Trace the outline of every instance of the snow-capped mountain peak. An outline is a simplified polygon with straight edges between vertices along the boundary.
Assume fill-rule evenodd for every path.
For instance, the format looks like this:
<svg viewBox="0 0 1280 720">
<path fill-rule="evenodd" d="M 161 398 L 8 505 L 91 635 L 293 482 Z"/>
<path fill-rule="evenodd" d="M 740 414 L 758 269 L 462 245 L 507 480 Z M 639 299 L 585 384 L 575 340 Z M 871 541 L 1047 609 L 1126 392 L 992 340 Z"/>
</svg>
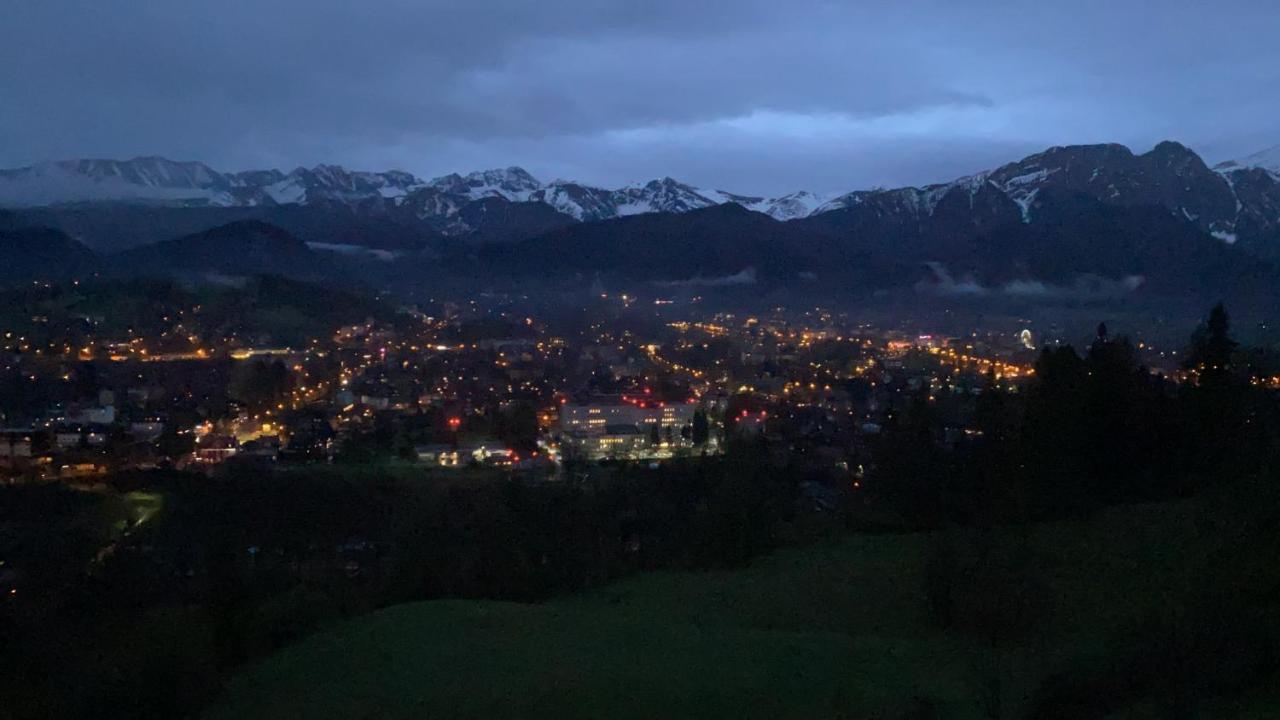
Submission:
<svg viewBox="0 0 1280 720">
<path fill-rule="evenodd" d="M 157 156 L 144 156 L 125 161 L 107 160 L 83 160 L 62 162 L 57 165 L 98 181 L 117 179 L 147 187 L 196 188 L 210 187 L 222 181 L 222 175 L 201 162 L 193 161 L 173 161 Z"/>
<path fill-rule="evenodd" d="M 1023 223 L 1031 222 L 1046 189 L 1088 194 L 1113 204 L 1160 204 L 1218 237 L 1233 238 L 1241 221 L 1257 225 L 1272 214 L 1269 206 L 1252 213 L 1240 192 L 1262 192 L 1249 168 L 1267 168 L 1272 179 L 1280 179 L 1280 146 L 1220 164 L 1210 171 L 1193 151 L 1175 142 L 1162 142 L 1140 156 L 1118 143 L 1054 147 L 992 170 L 933 185 L 859 191 L 832 197 L 802 191 L 776 197 L 746 195 L 691 185 L 667 176 L 610 190 L 564 179 L 545 183 L 517 166 L 444 175 L 426 182 L 405 171 L 365 172 L 326 163 L 285 172 L 271 169 L 224 174 L 203 163 L 147 156 L 124 160 L 71 160 L 0 171 L 0 205 L 27 206 L 82 201 L 114 201 L 228 206 L 281 205 L 332 202 L 361 206 L 371 212 L 408 212 L 418 219 L 452 227 L 469 216 L 463 209 L 473 202 L 538 202 L 578 221 L 594 221 L 652 212 L 681 213 L 731 202 L 785 221 L 832 211 L 858 208 L 879 214 L 901 214 L 919 219 L 933 216 L 945 204 L 951 214 L 959 204 L 972 208 L 978 203 L 1016 205 Z"/>
<path fill-rule="evenodd" d="M 768 214 L 780 219 L 789 219 L 803 217 L 813 214 L 830 196 L 830 194 L 819 194 L 807 191 L 798 191 L 781 197 L 772 201 Z"/>
<path fill-rule="evenodd" d="M 617 192 L 616 214 L 622 216 L 653 212 L 684 212 L 710 206 L 718 203 L 701 195 L 695 188 L 668 177 L 648 181 L 643 185 L 631 185 Z"/>
<path fill-rule="evenodd" d="M 86 200 L 162 200 L 197 199 L 208 202 L 230 201 L 227 192 L 234 185 L 227 177 L 202 163 L 193 161 L 174 161 L 152 156 L 123 160 L 87 159 L 40 163 L 35 165 L 0 171 L 0 203 L 14 205 L 37 205 Z"/>
<path fill-rule="evenodd" d="M 737 194 L 664 177 L 610 189 L 564 179 L 545 183 L 516 166 L 441 176 L 427 182 L 405 171 L 366 172 L 333 165 L 222 173 L 203 163 L 147 156 L 124 160 L 89 159 L 42 163 L 0 172 L 0 205 L 21 207 L 100 201 L 188 206 L 314 205 L 354 213 L 354 221 L 374 216 L 390 221 L 386 227 L 408 227 L 464 237 L 501 224 L 504 238 L 540 232 L 574 221 L 589 222 L 647 213 L 681 213 L 731 203 L 785 222 L 830 212 L 850 213 L 850 222 L 896 222 L 906 227 L 971 225 L 989 230 L 1010 223 L 1032 223 L 1062 211 L 1073 198 L 1089 198 L 1113 206 L 1158 206 L 1224 242 L 1250 246 L 1280 230 L 1280 145 L 1209 169 L 1195 152 L 1180 144 L 1166 141 L 1139 155 L 1117 143 L 1053 147 L 991 170 L 921 187 L 861 190 L 833 197 L 802 191 L 775 197 Z"/>
<path fill-rule="evenodd" d="M 618 215 L 613 200 L 613 192 L 580 184 L 572 181 L 558 179 L 531 194 L 529 200 L 547 204 L 558 211 L 579 221 L 584 221 L 609 218 Z"/>
<path fill-rule="evenodd" d="M 320 200 L 354 201 L 375 197 L 400 199 L 422 184 L 414 175 L 403 171 L 374 172 L 352 171 L 337 165 L 321 164 L 308 169 L 300 167 L 262 187 L 262 192 L 277 204 L 305 203 Z M 253 175 L 265 180 L 271 180 L 271 171 L 259 171 Z"/>
<path fill-rule="evenodd" d="M 426 184 L 443 192 L 459 195 L 464 195 L 474 200 L 492 197 L 500 197 L 513 202 L 527 202 L 532 194 L 543 188 L 543 184 L 522 168 L 513 166 L 506 168 L 471 172 L 465 176 L 455 173 L 435 178 Z"/>
<path fill-rule="evenodd" d="M 696 187 L 667 176 L 614 189 L 600 188 L 564 179 L 545 184 L 518 166 L 444 175 L 426 182 L 405 171 L 370 172 L 350 170 L 340 165 L 322 164 L 282 172 L 276 169 L 221 173 L 200 162 L 178 162 L 159 157 L 141 157 L 130 160 L 73 160 L 0 171 L 0 205 L 29 206 L 85 201 L 153 202 L 188 205 L 239 206 L 307 204 L 321 202 L 389 202 L 392 208 L 404 207 L 419 219 L 435 218 L 452 223 L 466 203 L 499 199 L 511 202 L 541 202 L 578 221 L 592 221 L 651 212 L 684 212 L 731 202 L 785 221 L 810 215 L 827 199 L 804 191 L 773 198 L 745 195 Z"/>
</svg>

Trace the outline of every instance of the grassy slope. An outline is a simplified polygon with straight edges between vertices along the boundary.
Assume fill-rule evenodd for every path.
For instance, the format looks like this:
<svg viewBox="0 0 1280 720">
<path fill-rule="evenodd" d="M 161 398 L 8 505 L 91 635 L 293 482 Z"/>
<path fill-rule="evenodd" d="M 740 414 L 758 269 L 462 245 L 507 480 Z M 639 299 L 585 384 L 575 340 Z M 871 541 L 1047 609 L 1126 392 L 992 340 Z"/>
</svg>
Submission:
<svg viewBox="0 0 1280 720">
<path fill-rule="evenodd" d="M 878 536 L 777 553 L 739 571 L 647 574 L 589 593 L 537 606 L 461 601 L 419 603 L 391 608 L 316 636 L 249 669 L 233 682 L 213 718 L 604 717 L 898 717 L 925 696 L 945 708 L 945 717 L 981 717 L 974 674 L 986 656 L 974 638 L 930 630 L 922 586 L 925 539 L 921 536 Z M 1043 525 L 1031 537 L 1048 598 L 1041 630 L 1005 662 L 1015 707 L 1045 673 L 1088 662 L 1117 638 L 1130 637 L 1141 622 L 1191 585 L 1207 557 L 1205 528 L 1239 499 L 1212 499 L 1110 510 L 1089 521 Z M 1252 717 L 1275 706 L 1275 697 L 1260 696 L 1204 708 L 1211 717 Z M 1144 716 L 1140 705 L 1121 716 Z"/>
</svg>

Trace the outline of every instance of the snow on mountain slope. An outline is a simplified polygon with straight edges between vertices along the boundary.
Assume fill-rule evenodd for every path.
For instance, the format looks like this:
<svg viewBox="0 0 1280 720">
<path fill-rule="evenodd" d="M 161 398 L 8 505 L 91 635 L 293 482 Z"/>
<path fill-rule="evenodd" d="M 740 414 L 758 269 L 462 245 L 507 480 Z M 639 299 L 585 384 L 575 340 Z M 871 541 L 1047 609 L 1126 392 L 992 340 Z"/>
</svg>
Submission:
<svg viewBox="0 0 1280 720">
<path fill-rule="evenodd" d="M 221 187 L 227 185 L 225 177 L 200 162 L 177 162 L 158 157 L 138 157 L 129 161 L 103 160 L 80 160 L 58 164 L 65 168 L 97 181 L 116 179 L 148 187 L 193 188 Z"/>
<path fill-rule="evenodd" d="M 679 213 L 711 206 L 719 203 L 703 196 L 693 187 L 668 177 L 638 185 L 632 185 L 616 191 L 617 205 L 617 214 L 621 216 L 653 212 Z"/>
<path fill-rule="evenodd" d="M 142 157 L 129 160 L 76 160 L 41 164 L 9 170 L 0 170 L 0 205 L 29 206 L 104 200 L 166 202 L 223 206 L 250 206 L 268 202 L 280 204 L 305 202 L 319 198 L 357 200 L 376 195 L 388 198 L 403 196 L 420 182 L 412 174 L 396 171 L 377 173 L 349 171 L 339 166 L 319 165 L 311 169 L 299 168 L 286 175 L 275 170 L 223 174 L 200 162 L 178 162 L 156 157 Z"/>
<path fill-rule="evenodd" d="M 768 215 L 782 221 L 807 217 L 830 198 L 805 191 L 800 191 L 774 198 L 741 195 L 719 190 L 713 190 L 698 188 L 690 188 L 693 193 L 707 200 L 712 204 L 736 203 L 750 210 Z"/>
<path fill-rule="evenodd" d="M 913 216 L 924 216 L 931 215 L 939 202 L 953 187 L 964 187 L 972 193 L 977 189 L 972 184 L 970 176 L 950 183 L 937 184 L 920 187 L 907 187 L 891 189 L 861 190 L 831 198 L 819 204 L 810 214 L 814 215 L 849 208 L 874 202 L 879 206 L 890 212 L 904 213 Z"/>
<path fill-rule="evenodd" d="M 1228 188 L 1235 206 L 1227 220 L 1218 220 L 1209 228 L 1212 235 L 1229 244 L 1235 244 L 1241 240 L 1267 259 L 1280 260 L 1280 248 L 1275 245 L 1274 238 L 1280 237 L 1280 145 L 1241 158 L 1220 163 L 1213 169 Z"/>
<path fill-rule="evenodd" d="M 528 201 L 531 195 L 542 188 L 541 183 L 523 169 L 518 167 L 510 167 L 503 169 L 496 169 L 472 172 L 463 177 L 455 173 L 433 179 L 427 184 L 449 194 L 462 195 L 474 200 L 490 197 L 500 197 L 513 202 L 521 202 Z"/>
<path fill-rule="evenodd" d="M 1253 168 L 1280 165 L 1280 147 L 1217 166 L 1215 173 L 1191 150 L 1177 143 L 1166 141 L 1139 155 L 1120 144 L 1106 144 L 1053 147 L 998 168 L 937 185 L 854 192 L 824 202 L 811 215 L 873 204 L 877 212 L 919 219 L 933 215 L 943 198 L 953 198 L 956 192 L 966 193 L 971 210 L 981 193 L 990 199 L 992 191 L 1001 194 L 1017 205 L 1023 224 L 1034 221 L 1036 202 L 1048 188 L 1064 193 L 1088 195 L 1106 203 L 1121 205 L 1159 205 L 1226 243 L 1234 243 L 1241 223 L 1261 231 L 1280 223 L 1280 214 L 1272 210 L 1280 185 Z"/>
<path fill-rule="evenodd" d="M 157 200 L 164 201 L 197 200 L 207 202 L 230 202 L 233 183 L 225 176 L 198 162 L 177 162 L 155 157 L 142 157 L 127 161 L 105 160 L 78 160 L 42 163 L 26 167 L 0 171 L 0 204 L 27 206 L 90 200 Z"/>
<path fill-rule="evenodd" d="M 445 175 L 426 182 L 405 171 L 365 172 L 324 164 L 308 168 L 221 173 L 200 162 L 176 162 L 155 156 L 127 160 L 73 160 L 0 171 L 0 206 L 32 206 L 102 200 L 190 205 L 238 206 L 337 203 L 394 220 L 422 221 L 447 234 L 468 234 L 487 217 L 504 217 L 504 234 L 524 222 L 545 223 L 546 216 L 523 211 L 513 215 L 492 203 L 541 203 L 582 223 L 645 213 L 680 213 L 730 202 L 783 221 L 854 208 L 881 217 L 919 220 L 941 214 L 949 221 L 982 216 L 992 223 L 1010 217 L 1031 224 L 1047 192 L 1087 195 L 1113 205 L 1159 205 L 1224 242 L 1246 244 L 1280 231 L 1280 146 L 1208 168 L 1195 152 L 1175 142 L 1164 142 L 1139 155 L 1120 144 L 1103 144 L 1054 147 L 986 172 L 921 187 L 863 190 L 832 197 L 802 191 L 778 197 L 745 195 L 690 185 L 667 177 L 611 190 L 562 179 L 544 184 L 519 166 Z"/>
<path fill-rule="evenodd" d="M 519 166 L 446 175 L 425 182 L 406 172 L 360 172 L 329 164 L 297 168 L 287 174 L 274 169 L 223 174 L 199 162 L 176 162 L 153 156 L 128 160 L 75 160 L 0 171 L 0 206 L 31 206 L 101 200 L 237 206 L 303 204 L 319 201 L 360 202 L 368 200 L 389 201 L 394 207 L 409 206 L 418 217 L 452 218 L 465 203 L 499 197 L 510 202 L 542 202 L 580 221 L 590 221 L 649 212 L 683 212 L 731 201 L 782 220 L 807 216 L 824 200 L 809 192 L 798 192 L 775 199 L 696 188 L 668 177 L 611 190 L 563 180 L 544 184 Z"/>
<path fill-rule="evenodd" d="M 463 204 L 470 202 L 469 198 L 447 193 L 433 186 L 428 185 L 411 191 L 405 197 L 394 200 L 398 207 L 406 209 L 415 217 L 421 220 L 431 219 L 446 220 L 455 216 Z"/>
<path fill-rule="evenodd" d="M 806 191 L 800 191 L 776 198 L 768 199 L 759 199 L 755 202 L 745 205 L 749 209 L 766 214 L 783 221 L 806 217 L 814 213 L 829 198 Z"/>
<path fill-rule="evenodd" d="M 304 202 L 307 198 L 307 189 L 297 176 L 290 175 L 264 188 L 264 192 L 277 204 L 288 204 Z"/>
<path fill-rule="evenodd" d="M 529 200 L 547 204 L 562 213 L 581 221 L 606 219 L 617 215 L 612 191 L 582 185 L 571 181 L 557 180 L 530 194 Z"/>
<path fill-rule="evenodd" d="M 643 183 L 632 184 L 616 190 L 602 189 L 562 180 L 549 183 L 528 196 L 528 200 L 546 203 L 561 212 L 581 221 L 597 220 L 653 212 L 683 212 L 726 203 L 735 203 L 754 211 L 770 215 L 782 221 L 807 216 L 823 202 L 824 198 L 804 190 L 777 198 L 740 195 L 719 190 L 712 190 L 691 186 L 668 177 Z"/>
<path fill-rule="evenodd" d="M 1260 168 L 1280 177 L 1280 144 L 1241 158 L 1225 161 L 1214 166 L 1214 170 L 1223 173 L 1228 173 L 1234 170 L 1250 168 Z"/>
<path fill-rule="evenodd" d="M 297 168 L 283 180 L 271 186 L 267 192 L 279 203 L 306 202 L 322 199 L 345 201 L 357 201 L 375 197 L 388 198 L 401 198 L 422 184 L 416 177 L 403 171 L 375 172 L 350 171 L 340 166 L 322 164 L 310 169 Z"/>
</svg>

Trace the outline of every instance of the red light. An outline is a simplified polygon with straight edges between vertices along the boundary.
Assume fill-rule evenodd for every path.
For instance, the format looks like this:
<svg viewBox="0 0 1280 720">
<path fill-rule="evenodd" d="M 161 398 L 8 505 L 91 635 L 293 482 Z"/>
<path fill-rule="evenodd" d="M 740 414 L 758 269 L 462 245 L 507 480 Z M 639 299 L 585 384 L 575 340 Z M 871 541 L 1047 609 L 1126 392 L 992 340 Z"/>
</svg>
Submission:
<svg viewBox="0 0 1280 720">
<path fill-rule="evenodd" d="M 644 392 L 646 395 L 651 394 L 651 389 L 647 387 L 645 389 L 644 387 Z"/>
<path fill-rule="evenodd" d="M 459 428 L 461 424 L 461 418 L 456 417 L 452 417 L 448 419 L 448 424 L 450 428 L 455 429 Z"/>
</svg>

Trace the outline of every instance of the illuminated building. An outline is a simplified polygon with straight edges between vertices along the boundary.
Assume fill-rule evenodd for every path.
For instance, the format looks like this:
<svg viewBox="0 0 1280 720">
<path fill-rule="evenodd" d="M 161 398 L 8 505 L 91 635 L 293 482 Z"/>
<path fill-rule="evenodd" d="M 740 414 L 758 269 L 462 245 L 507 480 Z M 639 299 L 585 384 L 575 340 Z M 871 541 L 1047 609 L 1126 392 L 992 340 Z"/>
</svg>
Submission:
<svg viewBox="0 0 1280 720">
<path fill-rule="evenodd" d="M 490 439 L 464 441 L 458 445 L 446 444 L 433 444 L 416 446 L 415 452 L 420 462 L 430 467 L 459 468 L 474 464 L 485 465 L 510 465 L 517 460 L 514 451 L 499 441 Z"/>
<path fill-rule="evenodd" d="M 568 404 L 560 409 L 559 423 L 561 430 L 567 433 L 602 434 L 607 427 L 627 425 L 640 428 L 645 432 L 655 423 L 664 430 L 672 427 L 677 435 L 682 428 L 691 424 L 698 405 L 697 401 L 676 402 L 672 403 L 650 400 L 643 397 L 632 397 L 623 395 L 619 402 L 602 403 Z"/>
<path fill-rule="evenodd" d="M 634 424 L 618 424 L 606 426 L 597 431 L 588 432 L 578 431 L 568 432 L 563 438 L 563 442 L 574 449 L 582 458 L 589 460 L 616 459 L 639 459 L 653 457 L 670 456 L 670 449 L 652 445 L 651 434 Z"/>
</svg>

